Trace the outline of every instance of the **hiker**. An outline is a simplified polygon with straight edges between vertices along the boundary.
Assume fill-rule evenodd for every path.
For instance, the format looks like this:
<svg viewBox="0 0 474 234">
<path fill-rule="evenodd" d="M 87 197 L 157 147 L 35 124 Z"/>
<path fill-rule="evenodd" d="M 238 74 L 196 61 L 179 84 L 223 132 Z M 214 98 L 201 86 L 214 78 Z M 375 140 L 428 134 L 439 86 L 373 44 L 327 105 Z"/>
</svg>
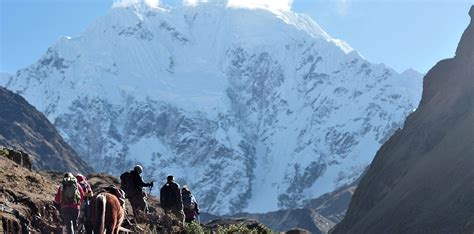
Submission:
<svg viewBox="0 0 474 234">
<path fill-rule="evenodd" d="M 160 190 L 160 201 L 161 205 L 165 212 L 168 217 L 172 214 L 177 217 L 180 226 L 184 226 L 184 218 L 185 220 L 183 209 L 183 205 L 180 187 L 174 180 L 174 178 L 171 174 L 167 178 L 167 182 Z"/>
<path fill-rule="evenodd" d="M 143 189 L 145 187 L 153 187 L 153 181 L 149 183 L 145 183 L 142 178 L 141 174 L 143 170 L 142 166 L 136 165 L 132 171 L 123 173 L 120 177 L 121 181 L 121 189 L 125 192 L 126 196 L 130 202 L 136 221 L 140 221 L 137 220 L 145 217 L 141 217 L 148 212 L 148 206 L 146 198 L 146 194 Z"/>
<path fill-rule="evenodd" d="M 86 233 L 92 233 L 92 222 L 90 218 L 91 211 L 90 210 L 90 201 L 93 195 L 93 193 L 92 189 L 85 176 L 81 174 L 76 174 L 75 178 L 76 178 L 84 193 L 84 199 L 82 203 L 81 203 L 78 221 L 79 225 L 83 224 L 85 229 Z"/>
<path fill-rule="evenodd" d="M 54 199 L 55 203 L 60 205 L 62 211 L 60 211 L 63 223 L 66 227 L 66 233 L 73 234 L 77 228 L 77 220 L 79 216 L 80 209 L 80 205 L 83 200 L 84 193 L 81 187 L 72 173 L 66 173 L 63 178 L 60 187 L 59 187 Z"/>
<path fill-rule="evenodd" d="M 197 217 L 198 223 L 199 223 L 198 215 L 200 215 L 199 211 L 198 204 L 195 198 L 187 186 L 183 186 L 182 191 L 182 195 L 183 209 L 185 216 L 185 222 L 187 223 L 191 223 L 191 222 L 196 220 Z"/>
</svg>

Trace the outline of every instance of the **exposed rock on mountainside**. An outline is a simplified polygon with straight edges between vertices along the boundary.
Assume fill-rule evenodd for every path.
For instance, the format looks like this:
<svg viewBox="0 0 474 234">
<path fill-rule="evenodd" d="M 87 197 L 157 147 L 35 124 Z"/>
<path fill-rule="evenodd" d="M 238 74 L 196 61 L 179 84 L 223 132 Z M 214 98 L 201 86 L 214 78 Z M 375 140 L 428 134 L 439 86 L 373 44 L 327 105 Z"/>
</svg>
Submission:
<svg viewBox="0 0 474 234">
<path fill-rule="evenodd" d="M 147 179 L 160 180 L 173 173 L 180 183 L 191 187 L 205 210 L 218 214 L 245 212 L 264 212 L 304 205 L 304 201 L 320 196 L 357 179 L 372 159 L 378 149 L 418 105 L 421 92 L 421 76 L 412 72 L 398 73 L 385 65 L 369 63 L 342 41 L 332 38 L 308 16 L 289 11 L 231 8 L 203 3 L 194 7 L 156 8 L 135 4 L 113 8 L 84 31 L 80 37 L 63 37 L 35 63 L 19 71 L 4 83 L 10 89 L 21 94 L 47 116 L 70 145 L 96 170 L 118 175 L 138 162 L 144 165 Z"/>
<path fill-rule="evenodd" d="M 13 161 L 19 165 L 30 170 L 32 169 L 32 164 L 30 156 L 24 152 L 10 149 L 0 146 L 0 155 L 5 157 Z"/>
<path fill-rule="evenodd" d="M 22 150 L 31 156 L 34 168 L 44 170 L 71 171 L 87 173 L 93 170 L 87 165 L 63 139 L 46 117 L 32 106 L 22 97 L 0 86 L 0 146 L 5 146 Z"/>
<path fill-rule="evenodd" d="M 419 108 L 409 116 L 403 129 L 397 132 L 382 147 L 356 190 L 345 218 L 336 227 L 333 233 L 473 233 L 474 209 L 474 66 L 474 5 L 470 10 L 471 22 L 462 37 L 454 58 L 441 61 L 429 71 L 424 80 L 424 90 Z"/>
<path fill-rule="evenodd" d="M 40 174 L 23 167 L 12 160 L 8 159 L 4 153 L 6 151 L 1 151 L 0 156 L 0 228 L 3 228 L 2 233 L 20 233 L 35 232 L 50 233 L 55 231 L 60 222 L 59 213 L 53 205 L 53 199 L 58 185 L 58 181 L 52 181 L 49 173 Z"/>
</svg>

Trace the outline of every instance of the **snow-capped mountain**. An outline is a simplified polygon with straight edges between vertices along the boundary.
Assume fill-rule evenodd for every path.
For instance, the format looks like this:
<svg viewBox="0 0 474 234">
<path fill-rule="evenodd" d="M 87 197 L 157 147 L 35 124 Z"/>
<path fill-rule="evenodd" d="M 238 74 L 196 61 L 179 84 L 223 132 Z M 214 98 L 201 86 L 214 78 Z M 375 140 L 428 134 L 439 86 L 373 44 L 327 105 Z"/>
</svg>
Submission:
<svg viewBox="0 0 474 234">
<path fill-rule="evenodd" d="M 244 211 L 261 212 L 301 205 L 305 199 L 314 198 L 356 179 L 370 162 L 378 148 L 397 129 L 403 126 L 404 118 L 416 108 L 420 99 L 422 79 L 421 75 L 411 71 L 400 74 L 388 67 L 369 63 L 343 41 L 332 38 L 308 16 L 287 11 L 233 8 L 210 4 L 202 4 L 192 7 L 152 8 L 139 3 L 113 8 L 76 38 L 63 37 L 36 63 L 19 71 L 1 84 L 21 94 L 52 121 L 69 144 L 95 169 L 116 174 L 129 169 L 137 162 L 145 165 L 146 178 L 161 181 L 170 173 L 175 175 L 181 184 L 188 184 L 197 196 L 204 210 L 220 214 Z"/>
</svg>

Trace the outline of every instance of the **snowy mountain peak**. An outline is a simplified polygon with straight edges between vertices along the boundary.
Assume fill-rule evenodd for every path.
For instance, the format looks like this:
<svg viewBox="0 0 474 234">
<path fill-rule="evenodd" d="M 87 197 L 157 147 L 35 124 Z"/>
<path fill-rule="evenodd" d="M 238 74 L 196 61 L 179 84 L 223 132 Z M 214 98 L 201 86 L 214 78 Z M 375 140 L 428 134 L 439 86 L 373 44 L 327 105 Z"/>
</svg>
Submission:
<svg viewBox="0 0 474 234">
<path fill-rule="evenodd" d="M 317 197 L 357 178 L 371 160 L 378 148 L 397 129 L 402 126 L 405 118 L 418 104 L 421 91 L 421 76 L 414 74 L 400 74 L 383 65 L 375 65 L 365 60 L 344 42 L 332 38 L 307 16 L 284 10 L 276 11 L 218 6 L 210 4 L 199 4 L 193 7 L 186 6 L 169 9 L 144 7 L 115 7 L 85 30 L 81 36 L 61 39 L 37 62 L 20 71 L 6 84 L 7 88 L 19 92 L 50 119 L 73 148 L 97 170 L 118 174 L 138 163 L 144 164 L 147 178 L 161 181 L 167 174 L 174 174 L 181 184 L 188 184 L 200 199 L 203 209 L 218 214 L 244 211 L 261 212 L 302 205 L 305 199 Z"/>
<path fill-rule="evenodd" d="M 409 68 L 407 69 L 401 73 L 402 75 L 413 76 L 417 77 L 418 76 L 423 76 L 425 75 L 416 70 L 412 68 Z"/>
<path fill-rule="evenodd" d="M 183 16 L 187 18 L 187 24 L 191 24 L 194 19 L 202 13 L 205 17 L 214 18 L 213 21 L 220 20 L 224 22 L 234 23 L 238 22 L 242 30 L 253 30 L 252 24 L 259 24 L 259 29 L 270 37 L 275 33 L 271 27 L 267 30 L 261 26 L 276 24 L 275 20 L 279 19 L 280 21 L 297 29 L 305 32 L 315 38 L 322 38 L 335 44 L 340 47 L 347 53 L 353 50 L 347 43 L 341 40 L 332 38 L 313 20 L 307 15 L 279 8 L 275 8 L 267 7 L 263 4 L 244 4 L 240 2 L 226 1 L 218 1 L 190 4 L 185 4 L 181 6 L 169 7 L 171 6 L 161 5 L 150 7 L 150 4 L 142 1 L 126 1 L 114 4 L 115 8 L 120 8 L 131 9 L 141 21 L 147 16 L 156 16 L 156 14 L 163 14 L 165 18 L 171 21 L 182 21 Z M 231 26 L 230 25 L 222 24 L 221 27 Z M 193 20 L 189 20 L 191 15 Z M 262 19 L 266 19 L 264 22 Z"/>
</svg>

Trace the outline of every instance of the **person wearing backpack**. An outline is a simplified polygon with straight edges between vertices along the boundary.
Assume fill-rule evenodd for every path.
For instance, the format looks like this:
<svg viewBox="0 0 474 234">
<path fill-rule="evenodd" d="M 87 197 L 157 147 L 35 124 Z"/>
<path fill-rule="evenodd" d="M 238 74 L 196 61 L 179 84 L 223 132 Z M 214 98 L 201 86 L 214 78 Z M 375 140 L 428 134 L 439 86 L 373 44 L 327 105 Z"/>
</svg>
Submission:
<svg viewBox="0 0 474 234">
<path fill-rule="evenodd" d="M 76 177 L 77 181 L 82 189 L 84 193 L 84 199 L 82 203 L 81 203 L 78 221 L 79 221 L 79 225 L 84 224 L 84 226 L 86 233 L 92 233 L 92 228 L 93 230 L 90 214 L 91 214 L 90 207 L 90 201 L 93 195 L 93 193 L 92 189 L 85 176 L 81 174 L 76 174 L 75 179 Z"/>
<path fill-rule="evenodd" d="M 125 193 L 132 207 L 133 212 L 136 220 L 141 219 L 143 215 L 141 214 L 146 214 L 148 211 L 148 206 L 147 202 L 146 195 L 143 188 L 146 187 L 153 187 L 153 181 L 149 183 L 144 182 L 141 176 L 143 169 L 141 165 L 136 165 L 132 171 L 123 173 L 120 177 L 121 181 L 121 188 Z"/>
<path fill-rule="evenodd" d="M 169 175 L 167 178 L 167 182 L 160 190 L 160 201 L 161 205 L 165 212 L 168 217 L 171 215 L 175 216 L 178 220 L 180 226 L 184 227 L 184 223 L 185 219 L 183 209 L 183 205 L 181 192 L 179 184 L 175 183 L 173 175 Z"/>
<path fill-rule="evenodd" d="M 186 223 L 190 223 L 196 220 L 196 219 L 200 213 L 199 212 L 198 204 L 195 198 L 192 194 L 187 186 L 183 186 L 182 191 L 183 210 L 185 215 L 185 221 Z"/>
<path fill-rule="evenodd" d="M 66 173 L 63 178 L 61 182 L 61 186 L 59 187 L 54 199 L 55 203 L 60 205 L 60 211 L 63 223 L 66 227 L 66 233 L 70 234 L 74 233 L 77 226 L 77 220 L 79 216 L 80 209 L 80 205 L 83 200 L 84 193 L 81 187 L 72 173 Z"/>
</svg>

